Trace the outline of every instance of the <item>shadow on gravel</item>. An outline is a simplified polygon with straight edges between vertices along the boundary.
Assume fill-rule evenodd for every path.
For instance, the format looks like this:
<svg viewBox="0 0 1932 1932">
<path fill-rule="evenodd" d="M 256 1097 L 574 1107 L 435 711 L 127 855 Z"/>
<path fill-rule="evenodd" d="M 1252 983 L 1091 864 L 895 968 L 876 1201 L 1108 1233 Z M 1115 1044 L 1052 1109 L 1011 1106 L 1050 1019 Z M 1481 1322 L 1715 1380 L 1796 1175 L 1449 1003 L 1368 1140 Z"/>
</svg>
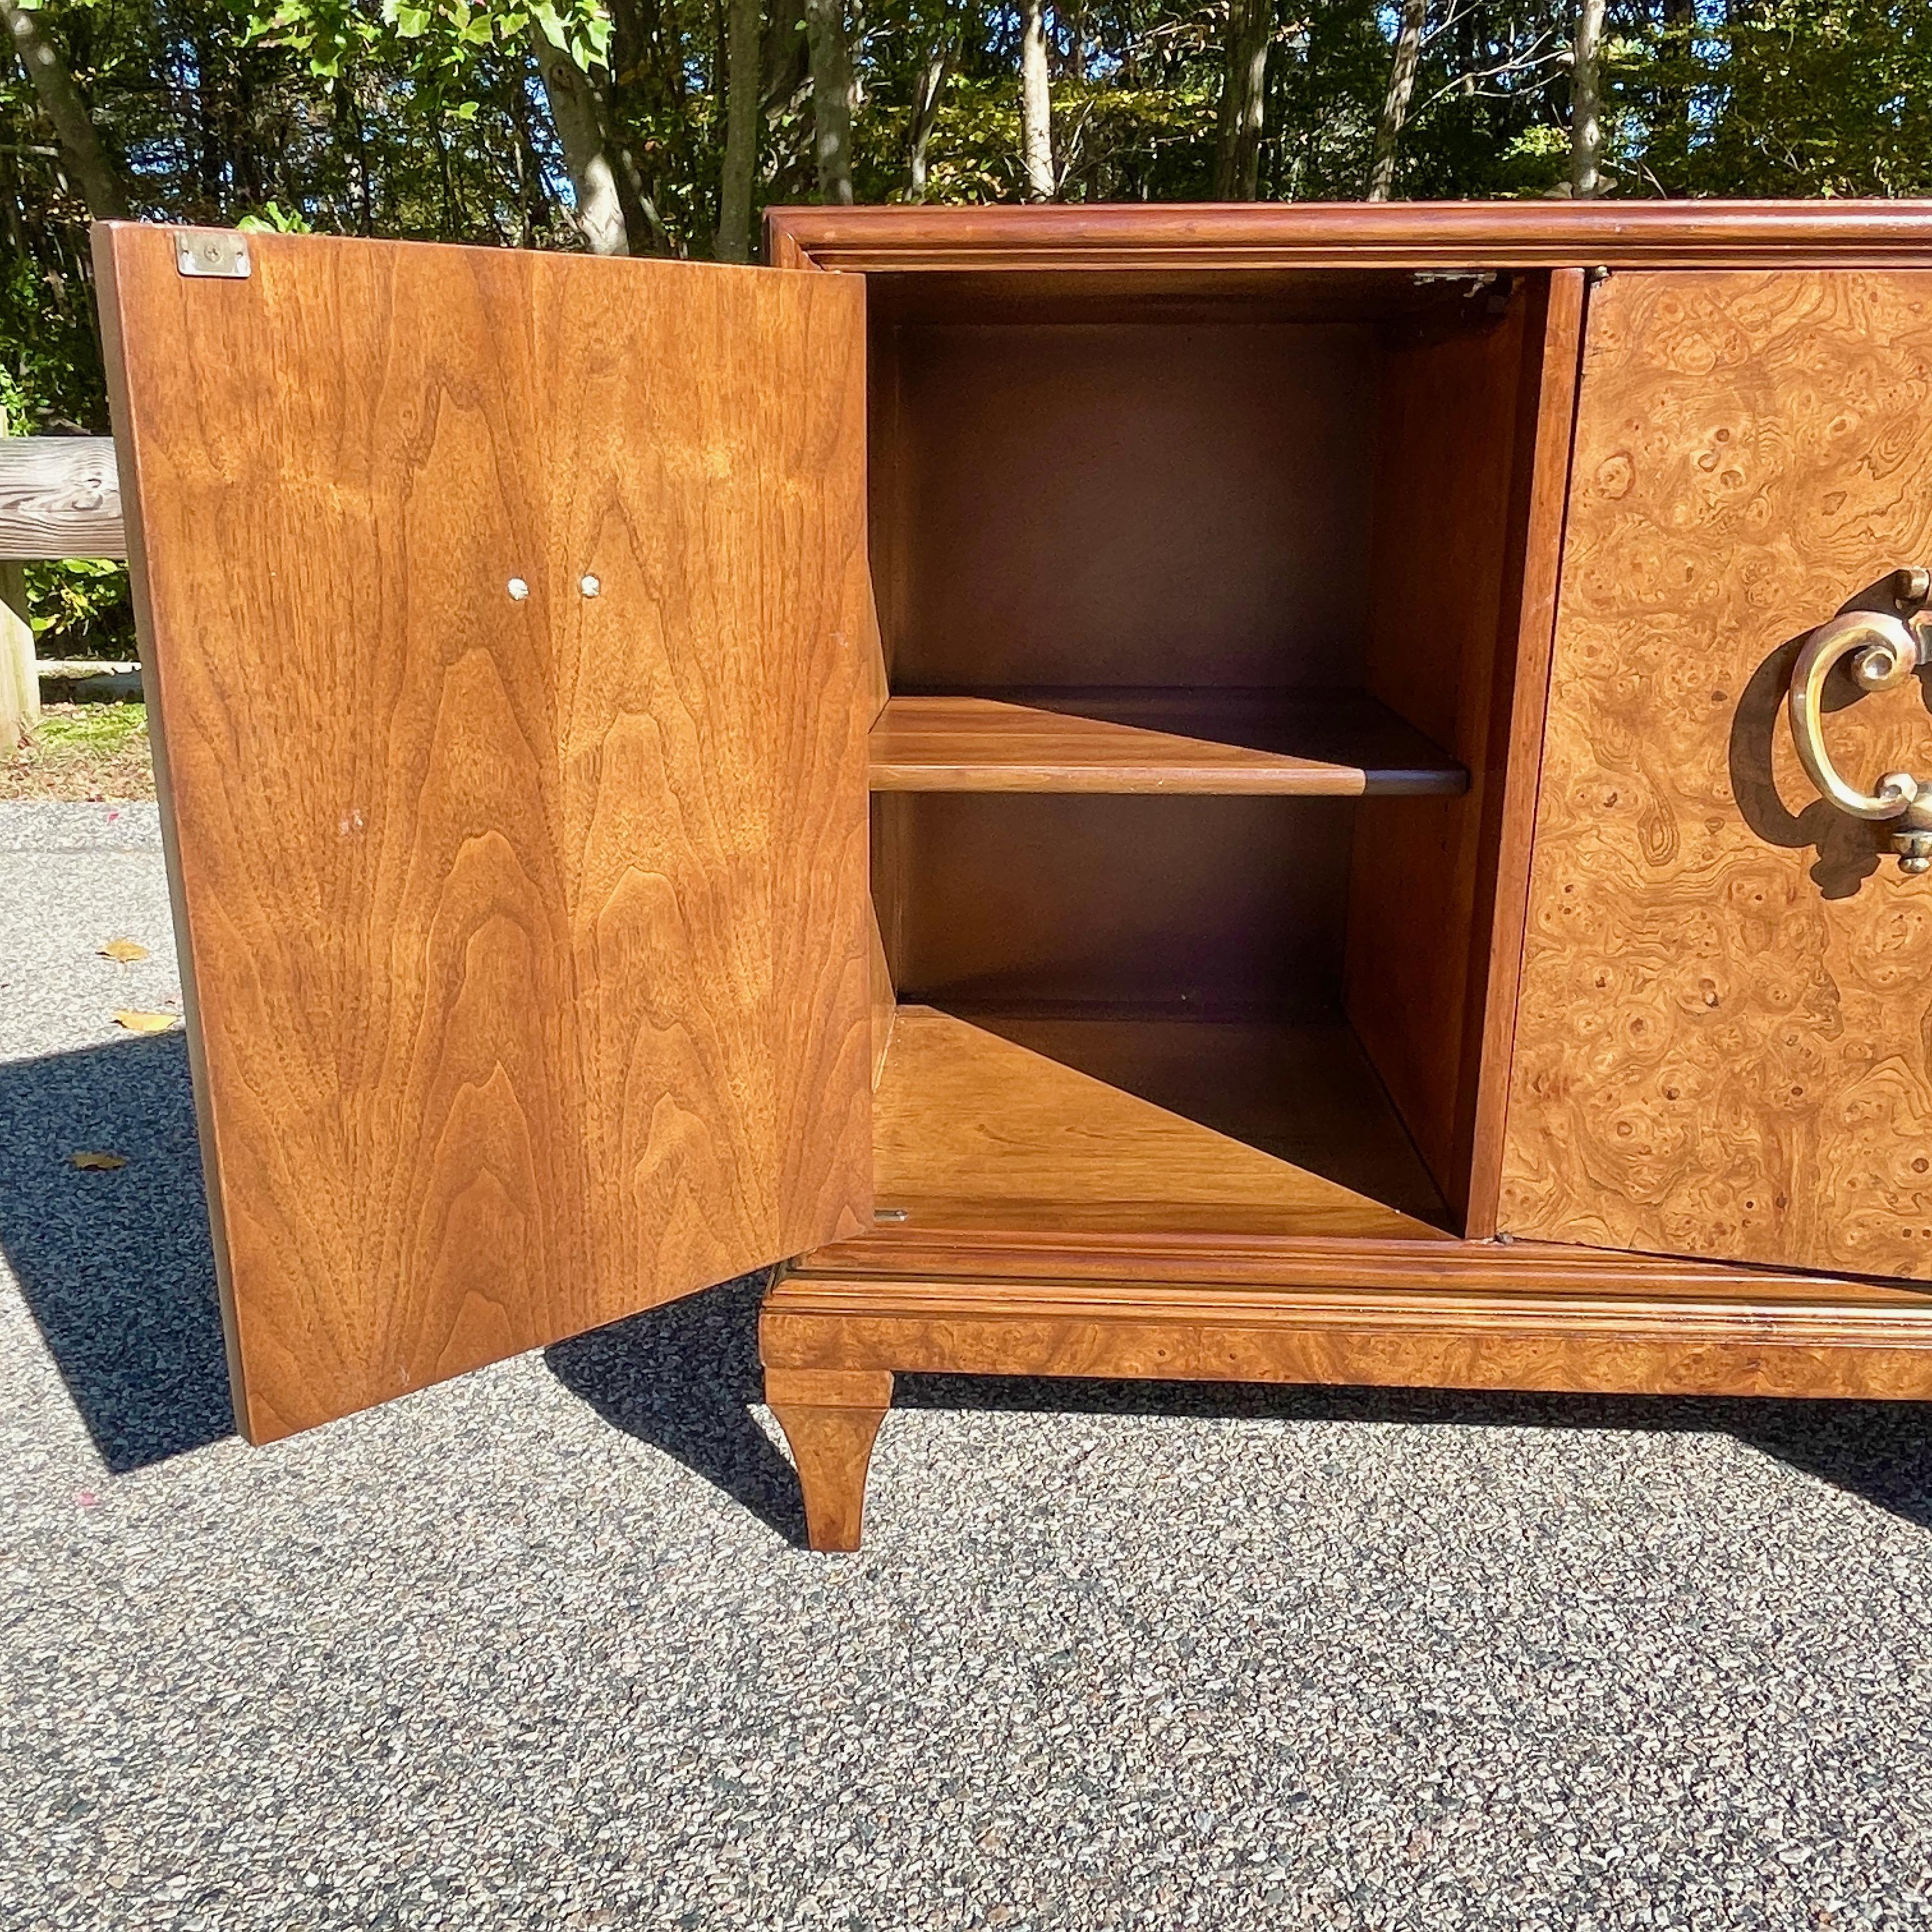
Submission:
<svg viewBox="0 0 1932 1932">
<path fill-rule="evenodd" d="M 184 1037 L 178 1033 L 0 1065 L 0 1244 L 70 1396 L 109 1470 L 122 1474 L 227 1437 L 233 1430 Z M 901 1407 L 1191 1415 L 1588 1430 L 1718 1430 L 1913 1522 L 1932 1528 L 1932 1404 L 1556 1396 L 1407 1390 L 902 1376 L 896 1400 Z M 762 1398 L 755 1325 L 764 1277 L 752 1276 L 550 1347 L 544 1360 L 560 1381 L 612 1424 L 676 1457 L 793 1540 L 802 1540 L 802 1516 L 791 1467 L 752 1412 Z M 81 1149 L 118 1153 L 129 1164 L 112 1172 L 76 1171 L 68 1157 Z"/>
<path fill-rule="evenodd" d="M 1932 1527 L 1932 1403 L 1552 1395 L 1485 1392 L 1180 1383 L 1007 1380 L 934 1376 L 898 1378 L 896 1407 L 1172 1415 L 1582 1430 L 1724 1432 L 1770 1456 L 1922 1526 Z"/>
<path fill-rule="evenodd" d="M 668 1454 L 721 1489 L 789 1540 L 802 1544 L 805 1530 L 802 1504 L 792 1467 L 751 1412 L 762 1400 L 762 1375 L 757 1350 L 757 1316 L 767 1276 L 760 1273 L 556 1344 L 544 1351 L 546 1364 L 566 1387 L 591 1406 L 605 1421 Z"/>
<path fill-rule="evenodd" d="M 1920 1526 L 1932 1527 L 1932 1403 L 1766 1401 L 1720 1404 L 1726 1413 L 1721 1424 L 1740 1439 L 1782 1461 Z"/>
<path fill-rule="evenodd" d="M 1915 1523 L 1932 1528 L 1932 1404 L 1538 1395 L 1360 1388 L 900 1376 L 895 1407 L 962 1411 L 1172 1415 L 1577 1430 L 1721 1432 Z M 677 1458 L 794 1542 L 803 1542 L 803 1517 L 792 1468 L 751 1413 L 762 1397 L 755 1327 L 764 1277 L 752 1276 L 550 1347 L 544 1360 L 561 1382 L 613 1424 Z"/>
<path fill-rule="evenodd" d="M 70 1396 L 110 1471 L 122 1474 L 230 1436 L 233 1424 L 184 1036 L 178 1032 L 0 1065 L 0 1244 Z M 116 1172 L 81 1172 L 68 1158 L 80 1150 L 116 1153 L 128 1163 Z"/>
</svg>

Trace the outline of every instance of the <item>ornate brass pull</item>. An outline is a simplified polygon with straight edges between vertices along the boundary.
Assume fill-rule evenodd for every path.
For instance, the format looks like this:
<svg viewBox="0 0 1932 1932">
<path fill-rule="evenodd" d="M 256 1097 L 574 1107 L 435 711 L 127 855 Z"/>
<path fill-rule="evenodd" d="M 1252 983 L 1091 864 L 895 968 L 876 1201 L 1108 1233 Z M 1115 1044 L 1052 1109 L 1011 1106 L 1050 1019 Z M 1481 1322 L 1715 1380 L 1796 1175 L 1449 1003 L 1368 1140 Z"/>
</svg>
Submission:
<svg viewBox="0 0 1932 1932">
<path fill-rule="evenodd" d="M 1851 611 L 1832 619 L 1810 634 L 1793 668 L 1787 711 L 1794 744 L 1804 769 L 1822 794 L 1840 810 L 1864 820 L 1898 822 L 1888 841 L 1902 872 L 1920 875 L 1932 871 L 1932 780 L 1922 783 L 1910 773 L 1896 771 L 1881 776 L 1874 794 L 1862 793 L 1845 782 L 1832 762 L 1823 740 L 1822 697 L 1830 672 L 1849 657 L 1852 677 L 1864 690 L 1874 692 L 1897 688 L 1932 660 L 1932 636 L 1924 627 L 1924 608 L 1932 599 L 1932 572 L 1914 568 L 1896 573 L 1895 599 L 1911 620 L 1881 612 Z"/>
</svg>

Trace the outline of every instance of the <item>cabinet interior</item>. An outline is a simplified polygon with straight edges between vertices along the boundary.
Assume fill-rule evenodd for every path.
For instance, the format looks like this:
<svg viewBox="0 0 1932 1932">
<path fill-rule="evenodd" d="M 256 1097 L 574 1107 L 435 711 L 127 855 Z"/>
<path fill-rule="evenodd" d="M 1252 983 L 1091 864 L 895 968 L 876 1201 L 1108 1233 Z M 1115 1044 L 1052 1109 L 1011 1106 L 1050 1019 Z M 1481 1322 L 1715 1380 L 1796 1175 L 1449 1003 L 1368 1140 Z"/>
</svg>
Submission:
<svg viewBox="0 0 1932 1932">
<path fill-rule="evenodd" d="M 873 896 L 897 1012 L 878 1069 L 878 1201 L 891 1225 L 1446 1238 L 1462 1230 L 1468 1199 L 1541 344 L 1543 278 L 1326 270 L 1192 273 L 902 274 L 869 278 L 871 556 L 890 696 L 873 731 Z"/>
</svg>

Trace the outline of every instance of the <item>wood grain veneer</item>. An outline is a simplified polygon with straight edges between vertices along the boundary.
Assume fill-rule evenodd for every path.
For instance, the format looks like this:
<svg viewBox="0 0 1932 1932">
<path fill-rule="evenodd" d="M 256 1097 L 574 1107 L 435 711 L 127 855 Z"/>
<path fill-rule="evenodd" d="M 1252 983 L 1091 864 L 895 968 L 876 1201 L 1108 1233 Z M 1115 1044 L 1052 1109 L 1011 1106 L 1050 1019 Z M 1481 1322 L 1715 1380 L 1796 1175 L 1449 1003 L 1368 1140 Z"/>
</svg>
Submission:
<svg viewBox="0 0 1932 1932">
<path fill-rule="evenodd" d="M 1485 833 L 1485 795 L 1502 779 L 1490 763 L 1490 722 L 1504 640 L 1501 620 L 1522 447 L 1520 388 L 1532 377 L 1531 311 L 1542 309 L 1543 291 L 1518 283 L 1477 326 L 1449 332 L 1417 327 L 1392 340 L 1380 389 L 1370 625 L 1363 663 L 1368 688 L 1472 766 L 1474 791 L 1453 799 L 1365 806 L 1357 823 L 1348 920 L 1346 997 L 1348 1013 L 1437 1180 L 1460 1209 L 1466 1200 L 1467 1172 L 1458 1155 L 1459 1126 L 1468 1107 L 1464 1048 L 1470 977 L 1484 964 L 1474 940 L 1480 884 L 1491 850 Z"/>
<path fill-rule="evenodd" d="M 1555 1293 L 1601 1300 L 1680 1304 L 1786 1302 L 1888 1309 L 1900 1315 L 1932 1310 L 1932 1296 L 1915 1283 L 1840 1277 L 1504 1238 L 1487 1241 L 1125 1230 L 922 1228 L 908 1224 L 882 1226 L 862 1237 L 816 1250 L 794 1264 L 796 1273 L 856 1280 L 980 1279 L 1002 1271 L 1034 1284 L 1066 1282 L 1133 1282 L 1184 1292 L 1193 1285 L 1352 1289 L 1375 1295 L 1389 1289 L 1534 1298 Z"/>
<path fill-rule="evenodd" d="M 1124 718 L 1108 718 L 1108 693 L 1094 692 L 1017 702 L 968 696 L 899 696 L 889 700 L 869 742 L 872 790 L 962 791 L 1345 796 L 1456 794 L 1467 788 L 1467 772 L 1390 710 L 1358 694 L 1250 694 L 1246 704 L 1204 702 L 1180 692 L 1131 705 Z M 1134 719 L 1161 719 L 1159 729 Z"/>
<path fill-rule="evenodd" d="M 856 1547 L 867 1466 L 896 1372 L 934 1372 L 1423 1387 L 1557 1392 L 1924 1400 L 1932 1396 L 1932 1297 L 1885 1284 L 1820 1280 L 1538 1244 L 956 1231 L 937 1238 L 902 1229 L 820 1252 L 785 1274 L 766 1298 L 759 1328 L 769 1398 L 794 1445 L 813 1547 Z"/>
<path fill-rule="evenodd" d="M 1932 417 L 1932 278 L 1862 272 L 1932 266 L 1932 203 L 773 211 L 769 232 L 789 260 L 875 274 L 874 327 L 892 346 L 888 488 L 879 512 L 900 685 L 1014 700 L 1037 682 L 1304 683 L 1338 638 L 1352 637 L 1366 686 L 1471 770 L 1467 796 L 1359 805 L 1349 978 L 1352 1012 L 1431 1160 L 1480 1236 L 1504 1224 L 1556 1240 L 1457 1240 L 1163 1226 L 1158 1207 L 1113 1227 L 957 1202 L 807 1256 L 771 1294 L 760 1342 L 774 1377 L 928 1371 L 1252 1379 L 1674 1394 L 1932 1397 L 1932 1298 L 1904 1281 L 1932 1256 L 1932 904 L 1796 787 L 1777 712 L 1798 638 L 1897 564 L 1932 560 L 1932 513 L 1916 489 Z M 1277 1010 L 1334 993 L 1335 828 L 1231 818 L 1159 832 L 1136 811 L 1244 802 L 890 796 L 897 943 L 914 980 L 1064 1071 L 1073 1064 L 1146 1101 L 1187 1061 L 1150 1052 L 1160 1009 Z M 1249 334 L 1238 353 L 1382 412 L 1378 436 L 1291 435 L 1307 488 L 1258 570 L 1251 513 L 1276 482 L 1223 503 L 1208 476 L 1172 584 L 1208 621 L 1182 645 L 1160 596 L 1120 594 L 1165 548 L 1162 437 L 1135 440 L 1176 404 L 1232 423 L 1232 475 L 1244 474 L 1244 431 L 1190 362 Z M 1925 692 L 1840 712 L 1831 727 L 1850 769 L 1923 768 Z M 1425 274 L 1522 270 L 1498 329 L 1454 326 Z M 1123 551 L 1078 523 L 1114 486 L 1081 466 L 1126 450 Z M 944 552 L 938 512 L 986 476 L 1000 510 Z M 1680 270 L 1610 280 L 1576 413 L 1586 268 Z M 856 1523 L 862 1456 L 808 1477 L 835 1521 Z M 1376 550 L 1297 543 L 1336 508 Z M 850 1384 L 869 1443 L 877 1385 Z M 1573 424 L 1579 511 L 1564 536 Z M 1138 1033 L 1115 1065 L 1093 1041 Z"/>
<path fill-rule="evenodd" d="M 1412 1153 L 1400 1141 L 1371 1150 L 1358 1127 L 1342 1127 L 1364 1156 L 1358 1163 L 1393 1184 L 1374 1197 L 1141 1098 L 1117 1082 L 1133 1082 L 1134 1023 L 1113 1025 L 1111 1040 L 1088 1042 L 1114 1079 L 1098 1078 L 968 1021 L 928 1009 L 902 1005 L 875 1100 L 875 1178 L 879 1205 L 922 1231 L 953 1228 L 1160 1229 L 1443 1238 L 1441 1230 L 1388 1206 L 1382 1192 L 1413 1201 L 1419 1191 Z M 1250 1120 L 1272 1097 L 1272 1118 L 1312 1141 L 1321 1135 L 1324 1097 L 1330 1121 L 1348 1100 L 1309 1081 L 1311 1118 L 1297 1124 L 1293 1055 L 1268 1053 L 1250 1032 L 1217 1040 L 1220 1028 L 1194 1025 L 1196 1065 L 1167 1070 L 1167 1081 L 1209 1085 L 1235 1077 L 1242 1055 L 1260 1060 L 1282 1085 L 1271 1097 L 1249 1080 Z M 1155 1027 L 1138 1044 L 1154 1061 L 1182 1052 Z M 1030 1035 L 1046 1046 L 1060 1036 L 1047 1028 Z"/>
<path fill-rule="evenodd" d="M 1408 322 L 1456 306 L 1496 278 L 1491 269 L 1448 275 L 1331 267 L 1088 269 L 1078 273 L 1011 266 L 992 269 L 928 268 L 868 272 L 868 308 L 874 321 L 891 330 L 920 325 L 1053 324 L 1057 325 Z"/>
<path fill-rule="evenodd" d="M 1820 801 L 1798 771 L 1780 710 L 1802 635 L 1898 565 L 1932 557 L 1932 274 L 1785 271 L 1616 276 L 1593 292 L 1582 383 L 1503 1170 L 1502 1222 L 1518 1232 L 1578 1242 L 1923 1279 L 1932 1277 L 1932 894 L 1880 858 L 1873 832 Z M 1923 770 L 1932 726 L 1917 688 L 1851 704 L 1830 725 L 1848 770 Z"/>
<path fill-rule="evenodd" d="M 890 1372 L 776 1367 L 765 1377 L 766 1398 L 787 1438 L 799 1473 L 810 1547 L 820 1551 L 850 1552 L 859 1548 L 862 1533 L 866 1478 L 874 1444 L 890 1402 L 893 1382 Z"/>
<path fill-rule="evenodd" d="M 924 1232 L 906 1226 L 815 1252 L 790 1268 L 768 1298 L 760 1336 L 766 1363 L 808 1366 L 835 1358 L 856 1369 L 1220 1378 L 1554 1390 L 1928 1399 L 1932 1396 L 1932 1295 L 1910 1286 L 1544 1244 L 1024 1230 Z"/>
<path fill-rule="evenodd" d="M 1502 782 L 1486 790 L 1488 835 L 1494 839 L 1486 904 L 1478 902 L 1476 940 L 1487 950 L 1484 968 L 1472 983 L 1463 1043 L 1473 1109 L 1468 1116 L 1468 1187 L 1463 1232 L 1473 1239 L 1486 1240 L 1498 1232 L 1501 1170 L 1566 510 L 1586 304 L 1586 278 L 1580 270 L 1552 271 L 1542 317 L 1543 352 L 1533 390 L 1526 383 L 1521 401 L 1528 418 L 1529 460 L 1519 477 L 1526 496 L 1512 510 L 1520 549 L 1503 616 L 1510 633 L 1498 671 L 1508 688 L 1492 712 L 1490 764 Z"/>
<path fill-rule="evenodd" d="M 1437 1230 L 1449 1227 L 1450 1214 L 1354 1034 L 1337 1011 L 1271 1020 L 1210 1020 L 1078 1010 L 1043 1015 L 973 1007 L 958 1014 L 977 1027 L 1157 1106 L 1366 1196 Z"/>
<path fill-rule="evenodd" d="M 999 695 L 1007 691 L 1111 686 L 1246 691 L 1348 686 L 1367 626 L 1373 413 L 1380 350 L 1370 325 L 908 326 L 896 332 L 890 450 L 875 422 L 874 460 L 892 479 L 875 495 L 889 659 L 896 690 Z"/>
<path fill-rule="evenodd" d="M 1495 1232 L 1493 1144 L 1500 1122 L 1501 1074 L 1493 1063 L 1498 1037 L 1506 1057 L 1534 791 L 1580 332 L 1583 276 L 1566 270 L 1518 279 L 1486 324 L 1450 331 L 1418 326 L 1392 346 L 1382 390 L 1372 629 L 1364 661 L 1368 689 L 1463 760 L 1472 776 L 1461 796 L 1366 805 L 1358 822 L 1349 908 L 1346 978 L 1348 1012 L 1437 1181 L 1474 1234 Z"/>
<path fill-rule="evenodd" d="M 862 289 L 839 278 L 256 234 L 248 280 L 183 280 L 167 230 L 114 225 L 96 231 L 136 600 L 182 952 L 206 1165 L 242 1427 L 269 1438 L 790 1255 L 870 1218 L 865 732 L 868 720 Z"/>
<path fill-rule="evenodd" d="M 891 806 L 896 898 L 888 946 L 901 997 L 945 1008 L 1046 1011 L 1104 1010 L 1229 1018 L 1328 1016 L 1337 1004 L 1354 802 L 1347 799 L 899 793 L 877 795 L 874 810 Z"/>
<path fill-rule="evenodd" d="M 1869 1306 L 1835 1300 L 1654 1303 L 1560 1293 L 1509 1296 L 1471 1292 L 1286 1288 L 1126 1281 L 1021 1281 L 1003 1270 L 976 1279 L 788 1275 L 770 1294 L 760 1318 L 760 1348 L 769 1370 L 840 1370 L 1455 1388 L 1531 1391 L 1924 1400 L 1932 1396 L 1932 1307 Z"/>
</svg>

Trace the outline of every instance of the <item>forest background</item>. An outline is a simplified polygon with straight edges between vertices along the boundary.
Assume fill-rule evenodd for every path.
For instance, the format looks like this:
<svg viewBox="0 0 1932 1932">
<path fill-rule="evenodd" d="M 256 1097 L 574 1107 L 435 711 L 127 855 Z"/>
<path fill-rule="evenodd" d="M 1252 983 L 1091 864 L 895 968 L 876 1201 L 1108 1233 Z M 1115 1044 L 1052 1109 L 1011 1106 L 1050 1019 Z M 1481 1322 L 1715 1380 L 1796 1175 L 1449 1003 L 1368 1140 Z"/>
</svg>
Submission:
<svg viewBox="0 0 1932 1932">
<path fill-rule="evenodd" d="M 107 425 L 86 241 L 88 220 L 106 216 L 734 260 L 756 259 L 758 211 L 770 202 L 1202 200 L 1577 196 L 1904 196 L 1932 194 L 1932 0 L 1219 0 L 1196 8 L 1156 0 L 1025 0 L 1004 8 L 949 0 L 564 0 L 541 6 L 462 0 L 0 0 L 0 200 L 8 229 L 0 297 L 0 406 L 14 434 L 104 433 Z M 130 654 L 124 574 L 117 566 L 33 566 L 28 583 L 42 656 Z"/>
</svg>

